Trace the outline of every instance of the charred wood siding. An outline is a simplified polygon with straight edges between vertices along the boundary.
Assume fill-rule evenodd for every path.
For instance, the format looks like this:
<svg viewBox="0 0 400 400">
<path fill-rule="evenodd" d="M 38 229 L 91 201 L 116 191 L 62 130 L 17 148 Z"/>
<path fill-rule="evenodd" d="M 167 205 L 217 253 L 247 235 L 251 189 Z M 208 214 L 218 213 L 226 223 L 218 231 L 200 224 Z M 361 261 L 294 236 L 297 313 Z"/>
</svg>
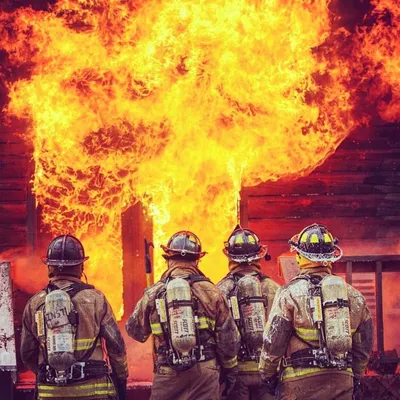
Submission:
<svg viewBox="0 0 400 400">
<path fill-rule="evenodd" d="M 22 140 L 22 139 L 15 135 L 11 129 L 5 126 L 0 119 L 0 253 L 18 248 L 25 248 L 28 241 L 28 213 L 27 209 L 28 201 L 28 189 L 30 162 L 30 150 Z"/>
<path fill-rule="evenodd" d="M 345 250 L 362 244 L 365 251 L 372 247 L 376 250 L 378 246 L 400 250 L 400 127 L 396 125 L 375 126 L 367 132 L 363 131 L 356 132 L 342 143 L 334 154 L 329 158 L 309 176 L 293 180 L 264 183 L 256 187 L 242 189 L 241 216 L 243 223 L 257 232 L 261 239 L 267 243 L 274 260 L 282 253 L 289 251 L 288 239 L 307 225 L 316 222 L 325 223 L 339 239 Z M 276 268 L 272 267 L 266 271 L 273 276 L 277 274 Z"/>
</svg>

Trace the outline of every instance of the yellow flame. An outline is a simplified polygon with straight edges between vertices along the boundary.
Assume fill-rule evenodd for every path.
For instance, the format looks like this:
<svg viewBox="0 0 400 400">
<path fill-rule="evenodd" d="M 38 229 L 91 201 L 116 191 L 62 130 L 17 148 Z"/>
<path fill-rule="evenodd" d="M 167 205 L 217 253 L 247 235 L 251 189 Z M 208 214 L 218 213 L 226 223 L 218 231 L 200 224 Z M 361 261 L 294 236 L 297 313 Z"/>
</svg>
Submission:
<svg viewBox="0 0 400 400">
<path fill-rule="evenodd" d="M 374 0 L 370 3 L 375 7 L 372 12 L 372 16 L 377 21 L 371 26 L 359 30 L 359 36 L 361 48 L 361 52 L 371 63 L 375 74 L 380 76 L 380 80 L 370 87 L 375 97 L 379 100 L 378 108 L 381 118 L 387 121 L 395 122 L 400 120 L 400 16 L 400 3 L 396 0 Z"/>
<path fill-rule="evenodd" d="M 202 240 L 204 249 L 210 253 L 202 262 L 204 272 L 217 281 L 228 269 L 221 251 L 223 244 L 236 222 L 236 204 L 241 187 L 308 173 L 330 155 L 355 125 L 351 114 L 353 107 L 347 85 L 349 70 L 339 63 L 333 64 L 313 50 L 323 43 L 331 31 L 327 0 L 161 0 L 147 1 L 85 0 L 60 0 L 50 12 L 37 12 L 26 8 L 0 18 L 14 29 L 4 31 L 1 41 L 14 65 L 31 62 L 31 78 L 16 82 L 10 89 L 9 113 L 31 120 L 31 130 L 23 134 L 34 143 L 36 169 L 34 185 L 38 202 L 42 205 L 44 222 L 54 234 L 68 231 L 82 238 L 91 258 L 89 274 L 110 299 L 116 311 L 122 308 L 121 239 L 121 212 L 136 201 L 142 201 L 153 221 L 156 248 L 178 229 L 193 230 Z M 163 267 L 158 254 L 157 278 Z"/>
</svg>

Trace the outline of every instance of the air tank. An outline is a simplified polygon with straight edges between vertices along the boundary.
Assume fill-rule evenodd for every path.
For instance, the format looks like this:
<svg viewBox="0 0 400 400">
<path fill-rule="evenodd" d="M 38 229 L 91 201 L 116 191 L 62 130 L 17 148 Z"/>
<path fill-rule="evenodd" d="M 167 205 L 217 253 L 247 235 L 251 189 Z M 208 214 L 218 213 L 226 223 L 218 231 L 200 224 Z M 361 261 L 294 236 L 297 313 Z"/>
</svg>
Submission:
<svg viewBox="0 0 400 400">
<path fill-rule="evenodd" d="M 330 275 L 321 280 L 321 285 L 323 305 L 326 344 L 328 349 L 335 355 L 339 357 L 344 358 L 347 352 L 351 350 L 352 344 L 350 313 L 347 289 L 347 284 L 341 277 Z"/>
<path fill-rule="evenodd" d="M 71 324 L 68 318 L 72 305 L 70 297 L 64 290 L 55 290 L 47 294 L 45 301 L 45 320 L 47 329 L 46 338 L 46 343 L 49 365 L 57 371 L 61 376 L 65 376 L 64 372 L 75 362 L 74 353 L 74 328 Z"/>
<path fill-rule="evenodd" d="M 166 292 L 171 340 L 172 346 L 185 357 L 193 350 L 196 345 L 196 336 L 194 314 L 192 304 L 191 289 L 189 284 L 184 278 L 176 278 L 169 281 L 167 285 Z"/>
<path fill-rule="evenodd" d="M 265 304 L 263 301 L 263 297 L 261 285 L 259 278 L 249 275 L 240 278 L 237 284 L 238 288 L 237 294 L 244 333 L 244 340 L 250 351 L 251 352 L 257 352 L 261 349 L 263 341 L 263 335 L 265 324 Z"/>
</svg>

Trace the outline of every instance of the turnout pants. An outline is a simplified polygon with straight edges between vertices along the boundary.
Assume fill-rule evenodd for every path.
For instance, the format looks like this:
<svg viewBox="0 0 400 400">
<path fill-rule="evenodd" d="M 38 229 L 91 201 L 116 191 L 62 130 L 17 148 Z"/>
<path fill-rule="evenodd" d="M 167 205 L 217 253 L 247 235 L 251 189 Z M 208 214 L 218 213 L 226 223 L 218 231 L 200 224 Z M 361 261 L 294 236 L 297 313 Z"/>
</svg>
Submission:
<svg viewBox="0 0 400 400">
<path fill-rule="evenodd" d="M 353 388 L 353 377 L 349 374 L 344 374 L 336 373 L 334 374 L 321 374 L 317 376 L 309 376 L 302 378 L 298 378 L 294 380 L 285 381 L 280 384 L 278 400 L 352 400 Z"/>
<path fill-rule="evenodd" d="M 150 400 L 220 400 L 219 373 L 219 369 L 216 360 L 212 360 L 196 363 L 191 369 L 178 372 L 167 366 L 158 366 L 154 378 Z"/>
<path fill-rule="evenodd" d="M 273 395 L 269 394 L 265 387 L 262 383 L 259 373 L 250 373 L 246 374 L 239 374 L 237 377 L 236 384 L 234 388 L 226 400 L 272 400 L 276 398 Z"/>
<path fill-rule="evenodd" d="M 109 376 L 99 378 L 95 378 L 90 380 L 78 382 L 64 386 L 59 386 L 42 383 L 38 383 L 38 400 L 117 400 L 117 395 L 112 381 Z"/>
</svg>

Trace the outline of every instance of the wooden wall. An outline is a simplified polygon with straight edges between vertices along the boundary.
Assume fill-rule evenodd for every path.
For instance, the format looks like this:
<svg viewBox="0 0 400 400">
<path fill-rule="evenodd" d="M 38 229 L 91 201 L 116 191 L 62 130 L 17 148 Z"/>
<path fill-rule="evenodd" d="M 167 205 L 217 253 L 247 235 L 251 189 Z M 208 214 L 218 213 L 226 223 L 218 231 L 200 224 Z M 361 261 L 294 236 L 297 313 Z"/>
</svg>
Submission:
<svg viewBox="0 0 400 400">
<path fill-rule="evenodd" d="M 0 113 L 0 254 L 5 252 L 9 257 L 16 253 L 26 250 L 27 244 L 34 245 L 34 230 L 36 229 L 32 224 L 34 219 L 28 218 L 28 211 L 33 205 L 33 200 L 28 187 L 30 176 L 32 170 L 30 161 L 31 157 L 31 151 L 21 138 L 15 134 L 15 130 L 6 126 L 3 116 Z M 29 213 L 33 217 L 34 212 Z"/>
<path fill-rule="evenodd" d="M 383 125 L 356 132 L 344 141 L 333 155 L 329 158 L 309 176 L 292 181 L 267 182 L 256 187 L 242 189 L 241 221 L 250 228 L 255 230 L 261 239 L 268 244 L 273 259 L 267 270 L 270 275 L 277 276 L 276 259 L 279 255 L 289 250 L 287 240 L 306 226 L 314 222 L 325 223 L 339 239 L 339 243 L 347 255 L 364 254 L 396 254 L 400 253 L 400 125 Z"/>
</svg>

